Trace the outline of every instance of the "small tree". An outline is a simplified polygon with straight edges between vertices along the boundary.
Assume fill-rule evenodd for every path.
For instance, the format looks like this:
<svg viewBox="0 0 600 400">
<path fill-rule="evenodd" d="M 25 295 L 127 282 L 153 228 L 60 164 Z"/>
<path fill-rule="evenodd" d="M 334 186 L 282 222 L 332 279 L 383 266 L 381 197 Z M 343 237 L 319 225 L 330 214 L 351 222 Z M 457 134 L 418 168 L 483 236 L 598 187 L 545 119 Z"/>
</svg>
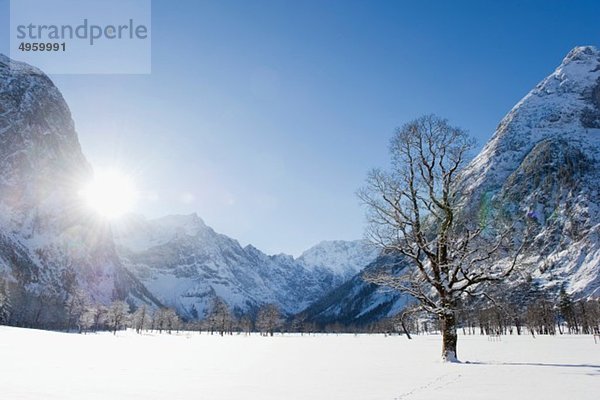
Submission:
<svg viewBox="0 0 600 400">
<path fill-rule="evenodd" d="M 139 335 L 144 329 L 145 329 L 148 321 L 149 320 L 147 306 L 144 304 L 139 307 L 134 313 L 132 317 L 133 327 Z"/>
<path fill-rule="evenodd" d="M 359 191 L 359 197 L 367 208 L 369 222 L 368 237 L 386 252 L 401 255 L 407 267 L 399 274 L 394 274 L 385 269 L 365 275 L 366 281 L 391 287 L 413 296 L 423 309 L 437 316 L 442 330 L 442 358 L 446 361 L 457 361 L 457 315 L 463 295 L 485 295 L 480 290 L 481 284 L 500 281 L 509 276 L 516 264 L 516 258 L 508 265 L 490 262 L 498 251 L 509 247 L 507 230 L 502 233 L 469 223 L 469 218 L 459 218 L 465 185 L 459 185 L 459 176 L 469 151 L 473 148 L 473 141 L 462 129 L 450 126 L 446 120 L 431 115 L 422 117 L 406 124 L 395 132 L 390 148 L 392 162 L 390 171 L 373 170 L 368 176 L 366 187 Z"/>
<path fill-rule="evenodd" d="M 416 325 L 415 315 L 419 310 L 418 308 L 411 305 L 407 305 L 401 312 L 399 312 L 396 316 L 392 318 L 392 323 L 395 330 L 399 332 L 402 331 L 406 336 L 408 340 L 413 339 L 409 331 L 414 330 L 415 323 Z"/>
<path fill-rule="evenodd" d="M 241 331 L 243 331 L 247 336 L 251 333 L 253 325 L 252 320 L 248 315 L 244 315 L 240 318 L 239 322 L 239 326 Z"/>
<path fill-rule="evenodd" d="M 90 312 L 94 313 L 93 314 L 93 321 L 94 319 L 93 327 L 94 331 L 98 331 L 102 325 L 103 326 L 106 323 L 108 310 L 105 306 L 99 305 L 91 307 L 90 308 Z"/>
<path fill-rule="evenodd" d="M 274 304 L 266 304 L 261 307 L 258 312 L 257 317 L 256 323 L 257 329 L 266 334 L 273 336 L 276 329 L 280 328 L 283 323 L 281 313 L 278 306 Z"/>
<path fill-rule="evenodd" d="M 84 313 L 88 305 L 88 298 L 85 292 L 78 288 L 74 288 L 71 292 L 67 294 L 67 297 L 65 303 L 65 308 L 67 316 L 67 330 L 71 330 L 76 323 L 79 327 L 81 332 L 81 327 L 79 326 L 80 318 Z"/>
<path fill-rule="evenodd" d="M 231 331 L 231 327 L 233 320 L 232 316 L 227 305 L 224 300 L 219 297 L 215 297 L 212 302 L 209 314 L 207 318 L 207 321 L 211 334 L 216 331 L 222 336 L 227 332 Z"/>
<path fill-rule="evenodd" d="M 86 333 L 93 327 L 97 324 L 97 317 L 98 311 L 97 307 L 87 306 L 83 312 L 79 317 L 78 324 L 81 332 Z"/>
<path fill-rule="evenodd" d="M 300 316 L 296 315 L 291 322 L 290 327 L 291 331 L 295 333 L 300 333 L 302 337 L 304 335 L 305 327 L 305 323 L 304 319 Z"/>
<path fill-rule="evenodd" d="M 161 335 L 162 331 L 168 328 L 168 319 L 167 308 L 160 308 L 155 311 L 153 315 L 153 322 L 152 320 L 153 329 L 158 330 Z"/>
<path fill-rule="evenodd" d="M 122 301 L 114 301 L 109 307 L 106 316 L 107 322 L 109 326 L 115 335 L 118 330 L 125 326 L 130 310 L 130 306 L 126 302 Z"/>
<path fill-rule="evenodd" d="M 180 325 L 181 321 L 180 321 L 179 317 L 174 309 L 169 308 L 165 310 L 164 315 L 165 323 L 165 327 L 168 333 L 171 334 L 173 330 L 179 330 Z"/>
<path fill-rule="evenodd" d="M 8 284 L 2 280 L 0 280 L 0 324 L 8 322 L 10 315 L 11 303 L 10 305 L 9 295 Z"/>
<path fill-rule="evenodd" d="M 559 303 L 558 307 L 562 318 L 567 325 L 569 333 L 573 333 L 578 331 L 578 327 L 576 315 L 573 306 L 573 302 L 570 295 L 566 291 L 564 287 L 562 287 L 560 293 Z M 560 324 L 559 327 L 560 330 Z"/>
</svg>

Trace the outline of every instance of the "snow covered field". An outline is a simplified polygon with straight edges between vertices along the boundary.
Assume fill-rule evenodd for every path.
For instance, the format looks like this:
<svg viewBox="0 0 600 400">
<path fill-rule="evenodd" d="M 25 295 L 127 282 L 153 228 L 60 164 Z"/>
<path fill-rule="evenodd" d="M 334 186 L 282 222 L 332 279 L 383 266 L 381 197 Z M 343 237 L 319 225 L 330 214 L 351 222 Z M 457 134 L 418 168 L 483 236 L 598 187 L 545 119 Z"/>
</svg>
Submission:
<svg viewBox="0 0 600 400">
<path fill-rule="evenodd" d="M 0 398 L 5 400 L 102 399 L 210 399 L 344 399 L 435 399 L 442 392 L 448 393 L 445 399 L 598 399 L 600 391 L 600 344 L 595 344 L 592 336 L 522 337 L 504 337 L 498 343 L 479 336 L 461 336 L 459 340 L 459 356 L 464 363 L 451 365 L 439 363 L 440 341 L 439 336 L 420 336 L 409 342 L 405 337 L 369 335 L 249 337 L 243 336 L 224 337 L 183 333 L 176 335 L 139 335 L 129 332 L 82 335 L 0 327 Z"/>
</svg>

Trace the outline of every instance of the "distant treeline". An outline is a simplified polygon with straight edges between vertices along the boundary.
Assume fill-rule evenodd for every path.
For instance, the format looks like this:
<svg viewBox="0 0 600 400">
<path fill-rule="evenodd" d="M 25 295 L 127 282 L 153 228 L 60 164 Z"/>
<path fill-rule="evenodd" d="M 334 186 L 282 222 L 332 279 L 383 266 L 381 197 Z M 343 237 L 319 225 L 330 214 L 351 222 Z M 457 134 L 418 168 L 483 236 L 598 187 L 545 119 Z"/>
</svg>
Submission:
<svg viewBox="0 0 600 400">
<path fill-rule="evenodd" d="M 162 333 L 182 330 L 208 332 L 214 334 L 224 334 L 259 332 L 271 336 L 275 333 L 394 333 L 415 334 L 440 332 L 439 320 L 410 306 L 392 318 L 386 318 L 371 324 L 355 325 L 348 323 L 333 322 L 324 324 L 304 319 L 303 314 L 286 317 L 275 304 L 266 304 L 247 313 L 232 312 L 224 300 L 217 297 L 212 302 L 206 315 L 200 319 L 182 319 L 173 308 L 154 308 L 144 305 L 135 308 L 123 301 L 116 301 L 107 306 L 90 303 L 85 293 L 77 289 L 62 296 L 20 297 L 10 293 L 11 287 L 7 282 L 0 282 L 0 324 L 25 327 L 82 332 L 109 330 L 114 332 L 127 328 L 132 328 L 139 332 L 150 330 Z M 542 296 L 524 306 L 519 302 L 487 302 L 461 305 L 458 315 L 459 329 L 465 334 L 503 335 L 528 333 L 534 335 L 575 334 L 600 334 L 600 299 L 574 300 L 562 289 L 554 301 Z"/>
<path fill-rule="evenodd" d="M 573 301 L 569 295 L 562 290 L 559 299 L 553 302 L 544 298 L 526 306 L 508 303 L 488 303 L 479 307 L 467 306 L 461 309 L 458 314 L 459 328 L 465 334 L 500 335 L 514 334 L 519 335 L 526 333 L 533 335 L 578 334 L 600 334 L 600 299 L 593 299 Z M 437 320 L 415 310 L 408 308 L 403 312 L 391 318 L 385 319 L 373 324 L 369 325 L 367 331 L 372 332 L 402 332 L 410 334 L 426 333 L 439 331 L 439 324 Z"/>
</svg>

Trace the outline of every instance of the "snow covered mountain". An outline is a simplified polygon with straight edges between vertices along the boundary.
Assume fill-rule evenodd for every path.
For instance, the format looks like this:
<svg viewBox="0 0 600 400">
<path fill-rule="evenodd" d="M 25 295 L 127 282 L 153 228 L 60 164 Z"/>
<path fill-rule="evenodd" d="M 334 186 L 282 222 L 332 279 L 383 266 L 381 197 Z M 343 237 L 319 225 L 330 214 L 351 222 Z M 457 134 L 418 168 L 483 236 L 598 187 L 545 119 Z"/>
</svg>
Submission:
<svg viewBox="0 0 600 400">
<path fill-rule="evenodd" d="M 297 260 L 305 267 L 310 270 L 320 269 L 329 271 L 342 281 L 346 281 L 356 274 L 369 264 L 377 257 L 379 250 L 370 245 L 366 242 L 361 240 L 353 241 L 338 241 L 324 241 L 303 252 Z"/>
<path fill-rule="evenodd" d="M 600 50 L 590 46 L 573 48 L 554 72 L 535 87 L 503 118 L 494 134 L 477 157 L 467 166 L 461 178 L 465 193 L 463 218 L 478 218 L 481 225 L 500 217 L 524 233 L 526 229 L 533 242 L 523 254 L 521 282 L 509 282 L 511 289 L 505 292 L 523 298 L 534 293 L 545 293 L 553 297 L 562 286 L 575 297 L 600 296 Z M 346 323 L 365 323 L 391 315 L 405 304 L 406 299 L 402 296 L 366 283 L 357 276 L 306 310 L 305 314 L 308 319 L 324 323 L 339 321 Z M 396 263 L 381 259 L 368 268 Z"/>
<path fill-rule="evenodd" d="M 86 293 L 89 301 L 107 303 L 115 298 L 152 302 L 151 296 L 121 265 L 108 230 L 87 212 L 77 192 L 91 176 L 92 170 L 82 154 L 69 109 L 61 94 L 48 77 L 35 68 L 0 55 L 0 286 L 8 293 L 11 323 L 50 327 L 63 322 L 65 301 L 79 289 Z"/>
<path fill-rule="evenodd" d="M 600 50 L 587 46 L 573 49 L 554 72 L 540 83 L 513 108 L 501 122 L 493 136 L 478 156 L 470 163 L 462 179 L 467 191 L 466 203 L 470 208 L 468 215 L 478 215 L 482 224 L 492 218 L 505 218 L 523 231 L 528 226 L 528 236 L 534 241 L 526 252 L 524 263 L 529 264 L 527 275 L 538 288 L 554 292 L 564 285 L 567 291 L 579 296 L 600 296 Z"/>
<path fill-rule="evenodd" d="M 361 326 L 396 314 L 404 308 L 411 300 L 409 296 L 402 295 L 391 289 L 368 283 L 363 279 L 362 274 L 358 274 L 334 289 L 302 311 L 298 316 L 302 320 L 306 320 L 324 326 L 331 323 L 340 323 L 347 326 Z M 400 258 L 387 255 L 379 257 L 366 266 L 365 271 L 384 268 L 391 273 L 400 273 L 405 266 Z"/>
<path fill-rule="evenodd" d="M 126 267 L 154 294 L 165 304 L 174 307 L 183 315 L 190 317 L 203 316 L 215 296 L 221 297 L 233 308 L 241 312 L 249 311 L 264 303 L 277 303 L 285 311 L 290 313 L 299 311 L 350 277 L 376 257 L 375 249 L 367 248 L 363 242 L 324 242 L 307 251 L 298 260 L 288 255 L 267 255 L 250 245 L 243 247 L 235 240 L 216 232 L 205 224 L 196 214 L 164 217 L 150 221 L 140 216 L 131 216 L 114 229 L 115 239 Z"/>
</svg>

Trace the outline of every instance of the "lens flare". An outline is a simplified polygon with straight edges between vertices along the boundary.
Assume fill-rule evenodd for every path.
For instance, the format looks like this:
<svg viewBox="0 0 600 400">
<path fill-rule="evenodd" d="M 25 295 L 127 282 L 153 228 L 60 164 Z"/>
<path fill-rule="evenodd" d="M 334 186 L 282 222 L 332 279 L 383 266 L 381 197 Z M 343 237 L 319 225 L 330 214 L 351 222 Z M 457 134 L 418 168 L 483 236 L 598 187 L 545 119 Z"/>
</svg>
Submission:
<svg viewBox="0 0 600 400">
<path fill-rule="evenodd" d="M 114 219 L 119 217 L 128 212 L 132 211 L 138 198 L 138 194 L 134 184 L 130 177 L 114 169 L 97 171 L 92 181 L 85 186 L 81 192 L 81 194 L 87 206 L 102 216 L 109 219 Z"/>
</svg>

